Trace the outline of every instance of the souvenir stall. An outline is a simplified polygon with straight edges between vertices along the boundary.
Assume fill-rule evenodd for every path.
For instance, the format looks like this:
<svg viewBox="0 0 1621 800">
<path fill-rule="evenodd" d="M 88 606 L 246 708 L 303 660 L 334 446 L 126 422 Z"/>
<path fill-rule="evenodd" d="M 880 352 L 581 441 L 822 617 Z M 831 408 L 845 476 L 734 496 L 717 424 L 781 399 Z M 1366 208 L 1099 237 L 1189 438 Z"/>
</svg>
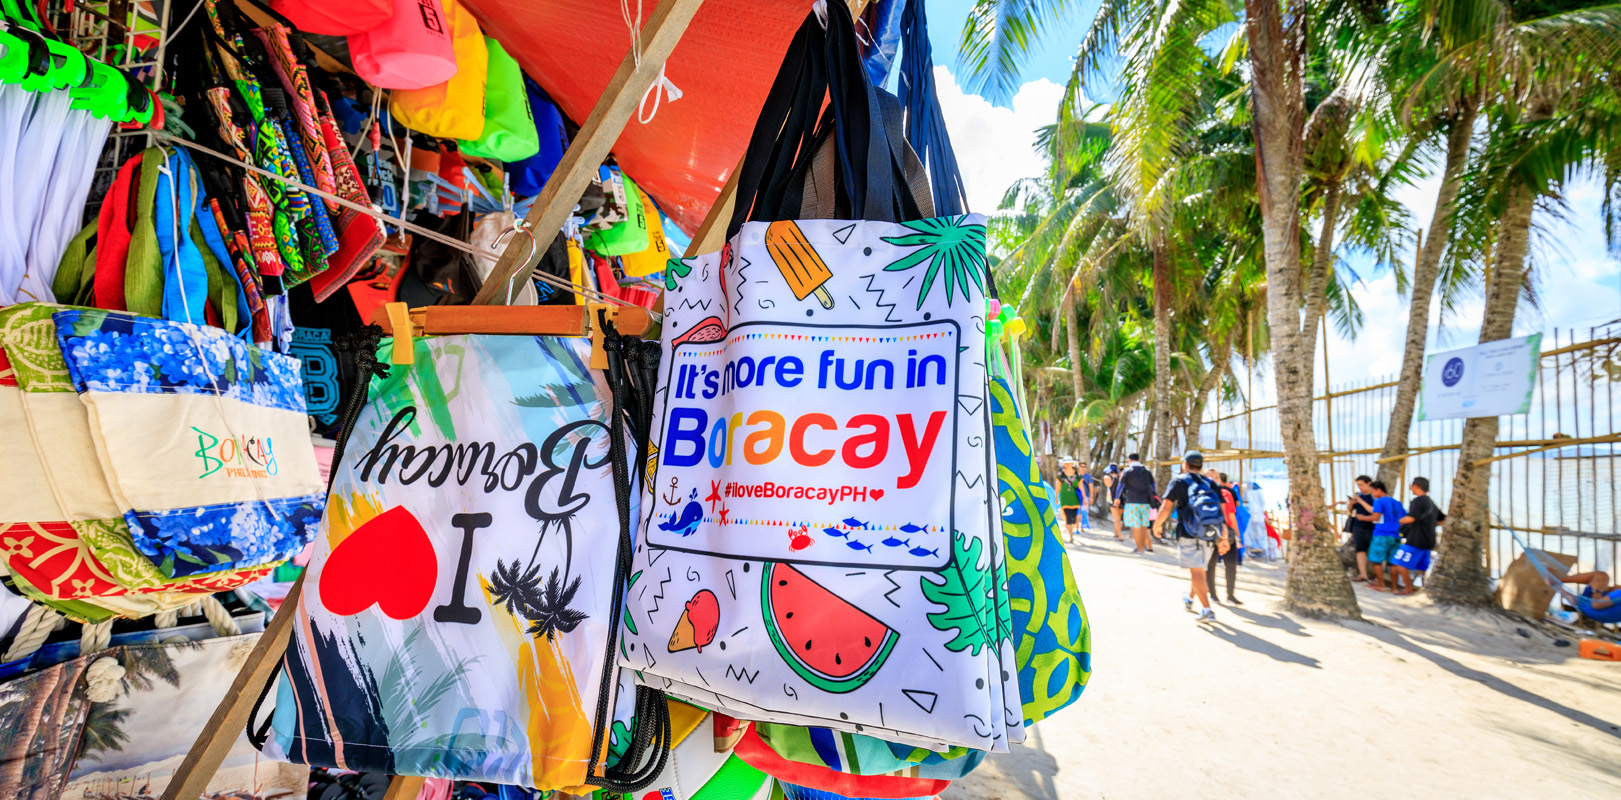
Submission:
<svg viewBox="0 0 1621 800">
<path fill-rule="evenodd" d="M 922 0 L 660 0 L 656 5 L 495 0 L 48 0 L 3 3 L 0 17 L 0 371 L 0 724 L 0 798 L 253 798 L 931 798 L 1080 697 L 1090 675 L 1090 629 L 1024 425 L 1017 310 L 999 301 L 987 260 L 985 218 L 970 211 L 938 102 Z"/>
</svg>

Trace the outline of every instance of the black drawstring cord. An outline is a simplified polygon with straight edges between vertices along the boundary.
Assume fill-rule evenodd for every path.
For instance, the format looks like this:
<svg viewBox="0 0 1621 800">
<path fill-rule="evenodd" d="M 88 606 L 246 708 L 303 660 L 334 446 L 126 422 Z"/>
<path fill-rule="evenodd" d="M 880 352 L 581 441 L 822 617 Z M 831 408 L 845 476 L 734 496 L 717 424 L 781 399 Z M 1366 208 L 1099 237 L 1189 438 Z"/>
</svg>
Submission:
<svg viewBox="0 0 1621 800">
<path fill-rule="evenodd" d="M 347 443 L 357 423 L 359 414 L 368 401 L 370 381 L 374 378 L 383 378 L 389 375 L 389 366 L 377 359 L 377 349 L 384 332 L 378 325 L 369 325 L 352 334 L 341 335 L 334 342 L 334 348 L 341 352 L 352 352 L 356 367 L 356 384 L 351 391 L 343 412 L 342 421 L 336 441 L 326 489 L 330 496 L 332 483 L 339 471 Z M 271 671 L 260 691 L 248 718 L 245 734 L 256 750 L 262 750 L 268 738 L 273 719 L 273 714 L 255 731 L 254 726 L 262 705 L 284 664 L 285 660 Z M 279 613 L 296 613 L 296 609 L 284 607 Z"/>
<path fill-rule="evenodd" d="M 605 730 L 611 722 L 609 700 L 614 678 L 625 586 L 631 569 L 633 543 L 631 529 L 630 499 L 634 488 L 632 465 L 627 463 L 625 440 L 627 426 L 636 448 L 635 469 L 640 472 L 645 466 L 652 407 L 652 394 L 661 352 L 658 344 L 619 334 L 600 309 L 597 321 L 604 333 L 604 351 L 608 365 L 608 383 L 612 397 L 610 428 L 610 456 L 620 528 L 620 541 L 616 561 L 606 661 L 598 698 L 598 706 L 591 754 L 601 753 Z M 668 708 L 663 693 L 645 686 L 636 686 L 634 719 L 636 727 L 629 747 L 614 768 L 605 767 L 599 777 L 593 768 L 588 783 L 616 792 L 636 792 L 652 784 L 668 762 L 671 735 Z M 634 766 L 645 759 L 649 761 L 639 769 Z"/>
</svg>

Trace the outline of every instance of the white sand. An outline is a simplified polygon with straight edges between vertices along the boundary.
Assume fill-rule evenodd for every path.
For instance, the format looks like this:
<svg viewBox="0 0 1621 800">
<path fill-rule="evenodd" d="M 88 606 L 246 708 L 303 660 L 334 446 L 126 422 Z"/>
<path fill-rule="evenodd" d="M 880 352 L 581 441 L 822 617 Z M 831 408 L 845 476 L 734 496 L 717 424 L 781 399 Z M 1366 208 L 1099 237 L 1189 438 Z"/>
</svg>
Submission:
<svg viewBox="0 0 1621 800">
<path fill-rule="evenodd" d="M 1581 659 L 1569 634 L 1495 615 L 1442 611 L 1421 596 L 1398 598 L 1358 588 L 1366 622 L 1338 623 L 1301 619 L 1281 613 L 1282 565 L 1248 562 L 1239 571 L 1240 610 L 1217 605 L 1218 625 L 1199 626 L 1178 600 L 1189 584 L 1167 547 L 1141 558 L 1100 531 L 1069 551 L 1093 627 L 1094 675 L 1082 699 L 1035 729 L 1026 746 L 994 758 L 942 795 L 942 800 L 1043 800 L 1109 797 L 1270 798 L 1466 797 L 1483 798 L 1621 797 L 1621 663 Z"/>
</svg>

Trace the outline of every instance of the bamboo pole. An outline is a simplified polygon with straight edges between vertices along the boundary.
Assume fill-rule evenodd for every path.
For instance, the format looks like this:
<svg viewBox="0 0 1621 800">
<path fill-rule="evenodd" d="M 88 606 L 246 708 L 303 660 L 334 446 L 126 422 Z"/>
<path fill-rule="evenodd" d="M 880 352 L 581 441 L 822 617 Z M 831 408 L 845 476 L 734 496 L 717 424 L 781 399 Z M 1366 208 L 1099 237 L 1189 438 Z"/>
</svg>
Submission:
<svg viewBox="0 0 1621 800">
<path fill-rule="evenodd" d="M 560 230 L 635 111 L 643 95 L 659 76 L 663 67 L 703 0 L 665 0 L 656 6 L 642 30 L 641 53 L 628 52 L 575 138 L 526 215 L 523 223 L 531 236 L 512 238 L 473 301 L 479 305 L 500 304 L 504 287 L 528 280 L 540 253 L 545 252 L 559 234 Z"/>
</svg>

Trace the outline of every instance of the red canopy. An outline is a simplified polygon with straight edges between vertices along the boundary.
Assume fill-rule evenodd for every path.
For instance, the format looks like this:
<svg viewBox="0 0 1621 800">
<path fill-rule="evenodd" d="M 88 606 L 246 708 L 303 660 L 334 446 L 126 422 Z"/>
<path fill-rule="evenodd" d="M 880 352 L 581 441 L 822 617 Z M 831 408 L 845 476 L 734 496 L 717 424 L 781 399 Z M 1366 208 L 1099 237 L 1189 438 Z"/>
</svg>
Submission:
<svg viewBox="0 0 1621 800">
<path fill-rule="evenodd" d="M 810 0 L 708 0 L 700 8 L 666 64 L 666 75 L 684 94 L 678 102 L 662 102 L 650 124 L 631 119 L 612 151 L 618 162 L 684 230 L 691 232 L 701 223 L 745 149 L 755 121 L 792 35 L 809 12 Z M 631 35 L 617 4 L 600 0 L 591 3 L 525 0 L 464 0 L 485 28 L 557 102 L 567 116 L 578 122 L 586 118 L 631 46 Z M 656 0 L 643 1 L 644 19 L 651 14 Z"/>
</svg>

